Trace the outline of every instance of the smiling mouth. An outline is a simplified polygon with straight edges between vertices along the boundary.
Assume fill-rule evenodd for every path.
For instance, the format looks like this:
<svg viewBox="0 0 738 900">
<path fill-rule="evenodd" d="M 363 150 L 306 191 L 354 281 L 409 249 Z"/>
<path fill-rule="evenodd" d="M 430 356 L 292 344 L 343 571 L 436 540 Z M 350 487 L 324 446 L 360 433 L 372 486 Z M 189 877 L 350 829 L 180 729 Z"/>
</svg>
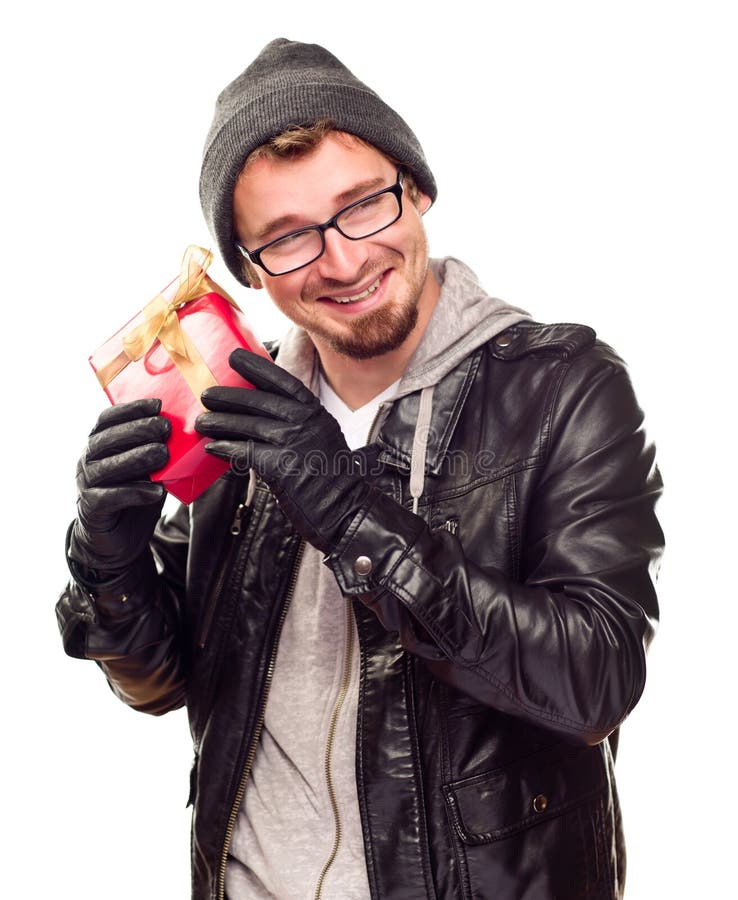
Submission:
<svg viewBox="0 0 738 900">
<path fill-rule="evenodd" d="M 374 283 L 370 285 L 364 290 L 354 295 L 340 296 L 336 296 L 325 298 L 340 304 L 348 304 L 358 302 L 367 298 L 377 290 L 381 281 L 381 275 Z"/>
</svg>

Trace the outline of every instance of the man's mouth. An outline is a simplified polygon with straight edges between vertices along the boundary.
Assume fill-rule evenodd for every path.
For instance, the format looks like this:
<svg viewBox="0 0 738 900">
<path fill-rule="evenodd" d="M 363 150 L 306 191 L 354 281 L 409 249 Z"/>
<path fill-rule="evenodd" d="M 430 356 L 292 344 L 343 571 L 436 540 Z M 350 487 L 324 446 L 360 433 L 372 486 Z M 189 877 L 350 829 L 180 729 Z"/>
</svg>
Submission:
<svg viewBox="0 0 738 900">
<path fill-rule="evenodd" d="M 381 281 L 381 276 L 374 282 L 365 289 L 357 294 L 341 296 L 334 296 L 326 298 L 334 302 L 342 304 L 346 304 L 358 302 L 367 298 L 377 290 Z"/>
</svg>

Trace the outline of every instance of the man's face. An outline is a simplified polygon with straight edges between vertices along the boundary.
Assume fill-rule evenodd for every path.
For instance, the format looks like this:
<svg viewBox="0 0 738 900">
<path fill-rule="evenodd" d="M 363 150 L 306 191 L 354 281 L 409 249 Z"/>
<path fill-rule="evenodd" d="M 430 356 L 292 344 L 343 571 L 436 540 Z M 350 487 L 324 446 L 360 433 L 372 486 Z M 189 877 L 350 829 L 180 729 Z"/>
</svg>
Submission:
<svg viewBox="0 0 738 900">
<path fill-rule="evenodd" d="M 419 210 L 404 191 L 402 217 L 386 229 L 370 237 L 352 242 L 331 228 L 325 232 L 326 249 L 322 256 L 302 269 L 275 277 L 259 269 L 262 282 L 278 309 L 310 334 L 319 351 L 324 348 L 359 360 L 384 354 L 401 346 L 416 325 L 420 306 L 432 306 L 437 288 L 428 269 L 428 247 Z M 397 169 L 381 152 L 346 135 L 328 135 L 313 153 L 296 160 L 254 160 L 240 177 L 234 192 L 234 222 L 239 243 L 248 248 L 256 248 L 294 229 L 327 221 L 345 205 L 396 183 Z M 424 211 L 431 201 L 421 193 L 418 207 Z"/>
</svg>

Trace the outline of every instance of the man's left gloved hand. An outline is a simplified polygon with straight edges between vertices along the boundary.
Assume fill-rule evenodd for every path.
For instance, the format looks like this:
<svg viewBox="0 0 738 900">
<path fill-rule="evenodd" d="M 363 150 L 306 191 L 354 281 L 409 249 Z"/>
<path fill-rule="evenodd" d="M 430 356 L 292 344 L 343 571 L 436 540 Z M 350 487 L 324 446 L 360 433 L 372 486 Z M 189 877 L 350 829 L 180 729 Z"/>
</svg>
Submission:
<svg viewBox="0 0 738 900">
<path fill-rule="evenodd" d="M 310 543 L 326 555 L 333 551 L 353 516 L 367 500 L 372 489 L 354 469 L 353 458 L 337 422 L 323 407 L 318 399 L 297 379 L 269 360 L 243 349 L 236 349 L 229 358 L 230 366 L 256 389 L 220 386 L 205 389 L 201 401 L 209 411 L 199 416 L 196 425 L 198 432 L 216 439 L 205 449 L 243 471 L 252 467 L 269 486 L 296 530 Z"/>
</svg>

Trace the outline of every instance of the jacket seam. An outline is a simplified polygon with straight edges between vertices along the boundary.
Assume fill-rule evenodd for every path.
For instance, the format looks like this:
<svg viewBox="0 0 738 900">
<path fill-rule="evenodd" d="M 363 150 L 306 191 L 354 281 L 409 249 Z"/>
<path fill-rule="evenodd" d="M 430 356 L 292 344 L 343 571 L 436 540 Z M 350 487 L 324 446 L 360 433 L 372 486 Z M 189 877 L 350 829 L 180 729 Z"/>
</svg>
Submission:
<svg viewBox="0 0 738 900">
<path fill-rule="evenodd" d="M 376 855 L 374 851 L 372 834 L 370 826 L 369 801 L 364 778 L 364 720 L 361 712 L 365 707 L 366 698 L 367 664 L 366 654 L 361 639 L 361 631 L 358 617 L 356 617 L 357 629 L 359 636 L 360 670 L 360 691 L 358 701 L 357 728 L 357 743 L 356 748 L 357 760 L 356 769 L 360 811 L 363 805 L 366 815 L 360 815 L 363 840 L 365 852 L 367 873 L 372 898 L 377 897 Z"/>
<path fill-rule="evenodd" d="M 467 852 L 467 847 L 460 834 L 455 810 L 451 809 L 452 804 L 449 803 L 442 788 L 441 792 L 444 800 L 444 807 L 447 826 L 451 834 L 451 843 L 458 868 L 458 880 L 461 890 L 462 900 L 472 900 L 472 893 Z"/>
<path fill-rule="evenodd" d="M 590 450 L 590 454 L 599 452 L 607 449 L 617 444 L 621 437 L 617 437 L 608 440 L 594 447 Z M 556 397 L 552 406 L 552 420 L 554 417 L 553 409 L 555 406 L 555 402 L 559 395 L 560 388 L 563 383 L 565 374 L 566 376 L 572 367 L 568 365 L 557 387 Z M 616 369 L 610 373 L 608 377 L 615 378 L 625 377 L 625 371 Z M 547 475 L 554 475 L 561 471 L 561 469 L 554 469 Z M 584 457 L 576 457 L 580 459 Z"/>
<path fill-rule="evenodd" d="M 414 667 L 416 658 L 405 652 L 405 664 L 406 694 L 409 699 L 408 710 L 408 719 L 410 726 L 410 737 L 417 794 L 418 796 L 420 843 L 419 852 L 423 877 L 427 890 L 433 892 L 428 894 L 429 900 L 433 900 L 437 896 L 432 875 L 432 868 L 429 857 L 428 839 L 427 806 L 423 782 L 423 768 L 420 756 L 417 728 Z"/>
<path fill-rule="evenodd" d="M 520 535 L 517 511 L 517 485 L 514 476 L 510 476 L 506 479 L 505 486 L 506 508 L 507 517 L 509 550 L 511 559 L 512 571 L 512 576 L 515 580 L 519 580 L 520 568 Z"/>
<path fill-rule="evenodd" d="M 423 498 L 427 505 L 441 501 L 456 499 L 485 486 L 502 480 L 516 474 L 540 467 L 543 461 L 540 454 L 536 454 L 519 462 L 495 471 L 490 475 L 457 485 L 445 491 L 433 492 L 429 491 Z"/>
</svg>

